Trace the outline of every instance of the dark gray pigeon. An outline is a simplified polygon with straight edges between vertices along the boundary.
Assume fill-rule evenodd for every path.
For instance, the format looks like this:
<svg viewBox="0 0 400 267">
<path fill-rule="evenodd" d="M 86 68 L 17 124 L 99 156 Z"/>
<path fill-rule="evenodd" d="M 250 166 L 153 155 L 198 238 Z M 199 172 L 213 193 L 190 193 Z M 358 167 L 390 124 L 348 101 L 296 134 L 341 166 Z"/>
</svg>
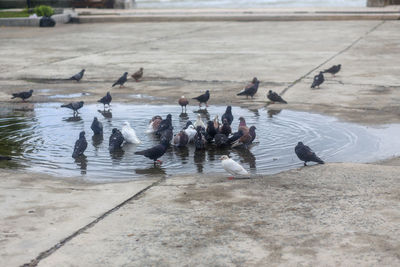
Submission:
<svg viewBox="0 0 400 267">
<path fill-rule="evenodd" d="M 97 135 L 102 135 L 103 133 L 103 127 L 102 123 L 98 121 L 97 117 L 94 117 L 93 121 L 91 125 L 91 129 L 92 129 L 94 134 Z"/>
<path fill-rule="evenodd" d="M 295 148 L 295 152 L 299 159 L 303 161 L 304 161 L 304 166 L 307 166 L 307 162 L 312 161 L 312 162 L 316 162 L 320 164 L 324 164 L 324 161 L 319 158 L 309 147 L 305 145 L 301 142 L 298 142 L 297 146 Z"/>
<path fill-rule="evenodd" d="M 231 106 L 227 106 L 225 113 L 222 115 L 221 120 L 223 122 L 225 118 L 230 126 L 234 118 L 232 114 L 232 108 Z"/>
<path fill-rule="evenodd" d="M 205 90 L 207 91 L 203 94 L 197 97 L 193 98 L 194 99 L 198 101 L 199 103 L 199 107 L 201 107 L 201 104 L 204 103 L 206 104 L 206 107 L 208 107 L 208 104 L 207 103 L 210 97 L 210 95 L 209 90 Z"/>
<path fill-rule="evenodd" d="M 198 127 L 196 129 L 197 133 L 194 138 L 195 149 L 198 150 L 204 150 L 205 148 L 205 140 L 202 133 L 203 132 L 203 128 L 200 126 L 196 126 Z"/>
<path fill-rule="evenodd" d="M 161 143 L 151 148 L 142 151 L 138 151 L 134 153 L 137 155 L 142 155 L 148 158 L 153 160 L 155 166 L 156 164 L 156 162 L 163 163 L 157 159 L 164 155 L 169 145 L 169 142 L 165 140 L 162 140 Z"/>
<path fill-rule="evenodd" d="M 74 158 L 76 158 L 82 155 L 84 155 L 83 154 L 87 147 L 87 142 L 85 136 L 85 131 L 81 131 L 79 135 L 79 139 L 75 142 L 75 145 L 74 150 L 72 156 Z"/>
<path fill-rule="evenodd" d="M 84 101 L 80 101 L 78 102 L 72 102 L 68 104 L 61 105 L 61 107 L 69 108 L 70 109 L 74 111 L 74 114 L 79 112 L 78 111 L 78 110 L 83 107 L 84 103 Z"/>
<path fill-rule="evenodd" d="M 252 99 L 255 94 L 256 94 L 259 86 L 260 81 L 255 78 L 252 80 L 255 82 L 248 85 L 244 88 L 244 90 L 237 94 L 238 96 L 245 95 L 247 99 L 250 95 Z"/>
<path fill-rule="evenodd" d="M 224 134 L 219 133 L 215 135 L 214 140 L 215 138 L 214 142 L 217 147 L 223 147 L 229 145 L 228 138 L 228 137 Z"/>
<path fill-rule="evenodd" d="M 228 137 L 232 132 L 231 126 L 229 124 L 226 118 L 224 118 L 223 121 L 223 125 L 220 127 L 219 132 L 222 134 L 226 135 Z"/>
<path fill-rule="evenodd" d="M 76 80 L 78 82 L 82 79 L 84 75 L 85 69 L 82 69 L 80 72 L 74 75 L 69 79 L 72 80 Z"/>
<path fill-rule="evenodd" d="M 276 102 L 287 104 L 287 102 L 279 95 L 275 92 L 271 90 L 269 90 L 269 92 L 267 96 L 267 98 L 273 102 L 273 103 Z"/>
<path fill-rule="evenodd" d="M 25 103 L 25 99 L 27 99 L 31 97 L 33 92 L 33 90 L 31 90 L 27 91 L 18 93 L 13 93 L 12 96 L 11 100 L 12 99 L 17 98 L 17 97 L 22 99 Z"/>
<path fill-rule="evenodd" d="M 312 88 L 318 87 L 319 89 L 319 87 L 324 81 L 324 76 L 322 70 L 319 74 L 314 76 L 314 79 L 312 84 L 311 87 Z"/>
<path fill-rule="evenodd" d="M 111 100 L 112 102 L 112 98 L 110 92 L 108 92 L 107 91 L 106 96 L 102 97 L 99 101 L 98 99 L 98 102 L 103 103 L 105 109 L 105 105 L 111 106 L 110 105 Z"/>
<path fill-rule="evenodd" d="M 116 150 L 117 149 L 121 148 L 123 141 L 124 143 L 124 138 L 122 134 L 117 128 L 113 128 L 112 131 L 112 133 L 109 139 L 109 151 L 112 152 Z"/>
<path fill-rule="evenodd" d="M 339 65 L 334 65 L 330 68 L 323 71 L 325 73 L 329 73 L 333 75 L 334 77 L 335 75 L 335 74 L 339 72 L 341 68 L 341 64 L 337 64 Z"/>
<path fill-rule="evenodd" d="M 128 72 L 126 72 L 111 86 L 114 87 L 116 85 L 120 85 L 120 88 L 123 87 L 124 83 L 128 80 L 127 79 Z"/>
</svg>

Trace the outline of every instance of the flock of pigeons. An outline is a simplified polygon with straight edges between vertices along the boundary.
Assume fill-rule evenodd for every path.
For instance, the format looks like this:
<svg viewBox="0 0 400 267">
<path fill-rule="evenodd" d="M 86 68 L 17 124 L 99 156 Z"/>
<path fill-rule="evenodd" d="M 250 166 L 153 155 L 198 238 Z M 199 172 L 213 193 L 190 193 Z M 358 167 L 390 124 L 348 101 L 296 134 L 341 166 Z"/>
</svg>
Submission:
<svg viewBox="0 0 400 267">
<path fill-rule="evenodd" d="M 135 154 L 144 156 L 152 160 L 154 164 L 163 163 L 158 159 L 163 156 L 170 145 L 171 144 L 177 147 L 183 147 L 193 143 L 197 151 L 206 149 L 207 145 L 212 143 L 218 147 L 242 147 L 247 149 L 253 142 L 256 139 L 255 126 L 248 127 L 244 118 L 240 117 L 237 131 L 232 130 L 231 125 L 233 121 L 232 107 L 228 105 L 225 112 L 221 117 L 221 123 L 217 114 L 214 119 L 209 121 L 205 124 L 199 114 L 195 123 L 188 121 L 185 127 L 178 133 L 174 137 L 172 122 L 172 115 L 169 113 L 165 119 L 158 115 L 153 117 L 150 122 L 146 132 L 156 135 L 161 142 L 157 145 L 145 150 L 135 152 Z M 125 121 L 121 131 L 116 128 L 112 128 L 112 133 L 109 139 L 109 147 L 110 153 L 121 148 L 123 142 L 138 144 L 142 143 L 127 121 Z M 304 161 L 304 167 L 309 162 L 316 162 L 320 164 L 325 164 L 309 147 L 300 142 L 295 146 L 295 152 L 299 159 Z M 222 166 L 226 171 L 234 176 L 249 176 L 248 172 L 239 164 L 225 155 L 220 158 Z M 75 143 L 74 150 L 72 154 L 73 159 L 83 156 L 88 144 L 85 137 L 85 131 L 80 131 L 79 138 Z M 340 71 L 341 65 L 339 64 L 320 72 L 314 77 L 311 88 L 319 87 L 325 80 L 323 73 L 330 73 L 334 75 Z M 257 92 L 260 81 L 255 77 L 242 91 L 237 94 L 239 96 L 253 97 Z M 103 135 L 103 125 L 95 116 L 90 127 L 95 135 Z M 78 110 L 84 106 L 83 100 L 78 102 L 72 102 L 60 106 L 73 110 L 74 116 L 78 114 Z M 210 93 L 208 89 L 205 93 L 197 97 L 193 98 L 199 102 L 199 107 L 205 104 L 207 108 L 210 97 Z M 269 90 L 267 97 L 270 101 L 286 104 L 287 102 L 277 93 Z M 24 101 L 32 96 L 33 90 L 17 93 L 12 94 L 12 99 L 19 97 Z M 128 78 L 128 73 L 126 71 L 111 87 L 118 86 L 123 87 Z M 112 98 L 109 92 L 97 102 L 104 104 L 104 108 L 110 105 Z M 182 96 L 178 101 L 183 113 L 189 103 L 188 99 Z M 143 76 L 143 68 L 141 68 L 131 76 L 137 83 Z M 78 82 L 84 77 L 85 68 L 78 73 L 71 77 L 70 80 L 75 80 Z"/>
</svg>

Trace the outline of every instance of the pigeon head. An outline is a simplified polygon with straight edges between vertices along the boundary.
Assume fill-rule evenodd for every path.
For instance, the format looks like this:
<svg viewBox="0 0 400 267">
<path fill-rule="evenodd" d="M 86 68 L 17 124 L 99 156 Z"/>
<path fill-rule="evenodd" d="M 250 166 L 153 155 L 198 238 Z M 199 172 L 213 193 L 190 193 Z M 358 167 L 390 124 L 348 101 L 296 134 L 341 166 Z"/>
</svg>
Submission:
<svg viewBox="0 0 400 267">
<path fill-rule="evenodd" d="M 97 122 L 98 121 L 97 117 L 94 117 L 94 121 Z"/>
<path fill-rule="evenodd" d="M 124 76 L 127 76 L 128 74 L 128 72 L 126 72 L 125 71 Z"/>
<path fill-rule="evenodd" d="M 85 71 L 85 69 L 83 69 L 82 68 L 81 73 L 84 73 Z"/>
<path fill-rule="evenodd" d="M 84 138 L 85 136 L 85 131 L 81 131 L 79 135 L 80 138 Z"/>
<path fill-rule="evenodd" d="M 227 106 L 226 111 L 226 113 L 231 113 L 232 107 L 231 106 Z"/>
<path fill-rule="evenodd" d="M 228 124 L 227 118 L 226 120 L 224 117 L 223 122 L 223 124 L 226 125 Z"/>
<path fill-rule="evenodd" d="M 186 97 L 183 95 L 182 94 L 181 99 L 184 99 Z"/>
<path fill-rule="evenodd" d="M 117 128 L 113 128 L 112 130 L 112 134 L 113 134 L 117 133 L 118 129 Z"/>
<path fill-rule="evenodd" d="M 130 126 L 130 125 L 128 121 L 124 121 L 123 124 L 125 126 Z"/>
<path fill-rule="evenodd" d="M 222 155 L 220 158 L 220 160 L 226 160 L 230 158 L 226 155 Z"/>
<path fill-rule="evenodd" d="M 255 126 L 252 126 L 249 128 L 249 132 L 255 132 L 256 128 Z"/>
<path fill-rule="evenodd" d="M 141 66 L 140 71 L 143 71 L 143 67 L 142 68 Z"/>
<path fill-rule="evenodd" d="M 272 94 L 272 90 L 268 90 L 270 91 L 267 93 Z"/>
<path fill-rule="evenodd" d="M 172 119 L 172 115 L 170 114 L 167 115 L 167 120 L 171 120 Z"/>
<path fill-rule="evenodd" d="M 109 96 L 110 96 L 110 92 L 107 92 L 106 95 Z"/>
<path fill-rule="evenodd" d="M 239 117 L 239 121 L 242 122 L 246 120 L 242 117 Z"/>
<path fill-rule="evenodd" d="M 81 101 L 79 103 L 82 107 L 84 103 L 84 101 Z"/>
<path fill-rule="evenodd" d="M 303 143 L 302 142 L 298 142 L 298 145 L 303 146 Z"/>
<path fill-rule="evenodd" d="M 252 82 L 253 84 L 257 82 L 258 80 L 255 76 L 252 80 Z"/>
<path fill-rule="evenodd" d="M 28 92 L 33 93 L 33 90 L 32 89 Z"/>
<path fill-rule="evenodd" d="M 209 94 L 209 90 L 206 90 L 206 94 Z"/>
<path fill-rule="evenodd" d="M 214 122 L 212 121 L 208 121 L 207 123 L 207 127 L 214 127 Z"/>
</svg>

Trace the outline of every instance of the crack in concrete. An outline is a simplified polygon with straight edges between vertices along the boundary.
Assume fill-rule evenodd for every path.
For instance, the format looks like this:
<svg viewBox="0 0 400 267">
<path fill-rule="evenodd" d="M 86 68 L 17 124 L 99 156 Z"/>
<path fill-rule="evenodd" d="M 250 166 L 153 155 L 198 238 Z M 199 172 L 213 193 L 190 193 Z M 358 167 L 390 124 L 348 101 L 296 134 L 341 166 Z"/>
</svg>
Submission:
<svg viewBox="0 0 400 267">
<path fill-rule="evenodd" d="M 369 30 L 360 37 L 354 41 L 348 46 L 338 52 L 332 56 L 327 59 L 323 62 L 308 72 L 296 80 L 284 89 L 280 94 L 280 95 L 284 95 L 288 90 L 301 81 L 313 72 L 333 59 L 349 50 L 350 49 L 367 36 L 372 32 L 385 23 L 387 21 L 381 21 L 376 25 Z"/>
<path fill-rule="evenodd" d="M 28 263 L 21 265 L 21 267 L 30 267 L 37 266 L 40 261 L 50 256 L 60 248 L 73 239 L 83 233 L 87 230 L 95 226 L 99 222 L 106 218 L 108 216 L 127 204 L 131 201 L 140 197 L 145 192 L 153 187 L 158 185 L 165 180 L 165 176 L 150 185 L 141 190 L 129 198 L 119 204 L 113 208 L 107 211 L 97 218 L 88 224 L 79 229 L 67 237 L 63 239 L 59 242 L 49 249 L 40 253 L 36 258 L 32 260 Z"/>
</svg>

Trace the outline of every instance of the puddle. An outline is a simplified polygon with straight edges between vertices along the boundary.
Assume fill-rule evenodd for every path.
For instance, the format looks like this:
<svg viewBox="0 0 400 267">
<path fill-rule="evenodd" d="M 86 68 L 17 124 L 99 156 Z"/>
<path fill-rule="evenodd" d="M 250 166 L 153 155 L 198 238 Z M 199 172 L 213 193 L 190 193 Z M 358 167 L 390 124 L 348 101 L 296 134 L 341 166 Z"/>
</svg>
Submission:
<svg viewBox="0 0 400 267">
<path fill-rule="evenodd" d="M 156 97 L 144 94 L 132 94 L 128 96 L 135 99 L 154 100 L 161 100 L 166 98 L 162 97 Z"/>
<path fill-rule="evenodd" d="M 89 95 L 91 94 L 87 93 L 76 93 L 74 94 L 57 94 L 49 96 L 47 97 L 51 99 L 66 98 L 76 98 Z"/>
<path fill-rule="evenodd" d="M 196 152 L 193 145 L 183 149 L 170 148 L 161 159 L 164 163 L 161 167 L 154 167 L 151 160 L 139 155 L 134 155 L 135 151 L 148 148 L 158 143 L 157 137 L 145 133 L 149 121 L 154 114 L 165 117 L 168 113 L 172 114 L 175 133 L 183 127 L 188 119 L 195 121 L 198 114 L 213 119 L 215 114 L 222 115 L 226 106 L 213 106 L 208 108 L 208 112 L 198 112 L 197 107 L 189 107 L 186 116 L 180 115 L 181 107 L 176 105 L 138 105 L 117 103 L 113 102 L 111 106 L 112 110 L 104 112 L 102 105 L 86 105 L 81 109 L 78 117 L 72 117 L 70 110 L 60 108 L 60 103 L 36 104 L 33 110 L 23 111 L 0 110 L 0 155 L 11 155 L 15 160 L 0 162 L 0 168 L 25 168 L 32 171 L 70 177 L 82 175 L 85 179 L 96 181 L 116 181 L 141 178 L 151 175 L 169 175 L 187 173 L 225 173 L 220 164 L 219 156 L 226 154 L 239 162 L 253 174 L 270 174 L 302 166 L 294 152 L 294 148 L 298 141 L 302 141 L 314 149 L 321 158 L 328 162 L 370 162 L 394 156 L 400 151 L 400 141 L 396 138 L 400 128 L 399 124 L 386 125 L 377 127 L 368 127 L 349 123 L 339 122 L 336 118 L 317 114 L 284 110 L 279 112 L 265 109 L 251 110 L 233 106 L 234 121 L 232 125 L 233 129 L 237 129 L 239 116 L 243 116 L 249 125 L 256 125 L 257 141 L 249 150 L 239 149 L 216 149 L 212 147 L 203 152 Z M 112 128 L 116 127 L 120 129 L 124 120 L 129 121 L 144 144 L 138 146 L 126 144 L 120 152 L 110 154 L 108 150 L 108 141 Z M 81 130 L 86 130 L 88 147 L 85 153 L 86 158 L 76 162 L 71 156 L 74 144 Z M 104 125 L 104 139 L 92 139 L 92 132 L 89 127 L 95 115 Z"/>
</svg>

